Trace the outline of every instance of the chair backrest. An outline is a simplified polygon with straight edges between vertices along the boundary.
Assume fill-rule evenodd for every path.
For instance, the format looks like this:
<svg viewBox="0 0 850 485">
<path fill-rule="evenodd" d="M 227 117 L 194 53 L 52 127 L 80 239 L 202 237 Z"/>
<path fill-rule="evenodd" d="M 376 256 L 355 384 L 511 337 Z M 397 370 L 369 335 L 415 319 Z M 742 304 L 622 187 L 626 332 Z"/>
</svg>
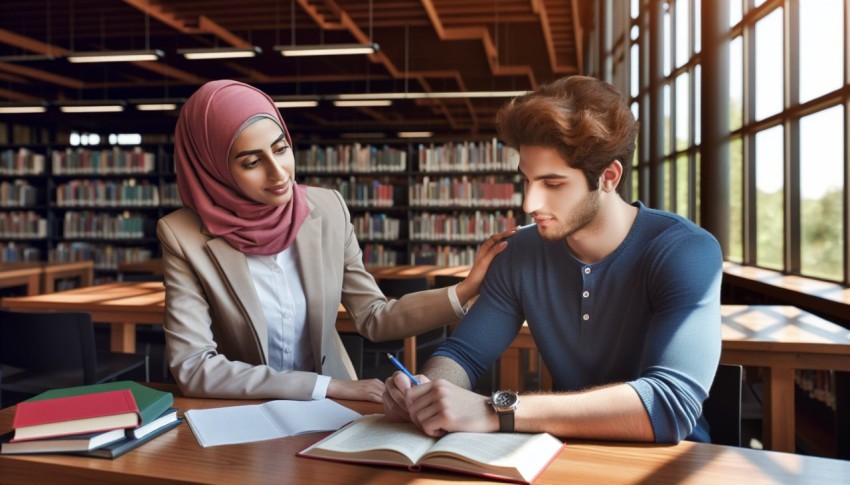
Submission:
<svg viewBox="0 0 850 485">
<path fill-rule="evenodd" d="M 737 446 L 741 446 L 741 409 L 743 370 L 742 365 L 720 364 L 709 392 L 709 396 L 703 404 L 703 414 L 710 426 L 709 433 L 712 443 Z"/>
<path fill-rule="evenodd" d="M 402 278 L 381 278 L 378 282 L 378 286 L 385 295 L 390 298 L 400 298 L 405 295 L 411 293 L 429 289 L 429 284 L 427 278 L 423 277 Z"/>
<path fill-rule="evenodd" d="M 83 376 L 83 384 L 95 384 L 97 361 L 93 325 L 90 314 L 82 312 L 17 312 L 6 310 L 0 310 L 0 364 L 28 370 L 41 371 L 51 371 L 81 369 Z"/>
</svg>

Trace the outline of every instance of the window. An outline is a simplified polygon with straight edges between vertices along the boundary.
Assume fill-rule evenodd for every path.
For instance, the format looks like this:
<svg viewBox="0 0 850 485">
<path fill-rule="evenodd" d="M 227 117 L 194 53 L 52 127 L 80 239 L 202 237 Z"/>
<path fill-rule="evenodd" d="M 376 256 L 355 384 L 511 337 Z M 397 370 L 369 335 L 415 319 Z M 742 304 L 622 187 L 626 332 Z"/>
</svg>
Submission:
<svg viewBox="0 0 850 485">
<path fill-rule="evenodd" d="M 757 120 L 762 120 L 781 111 L 783 107 L 783 88 L 784 84 L 783 69 L 783 8 L 778 8 L 756 23 L 755 32 L 756 53 L 755 62 L 755 115 Z"/>
<path fill-rule="evenodd" d="M 649 1 L 633 0 L 621 8 L 627 29 L 610 37 L 621 41 L 631 68 L 623 85 L 628 88 L 633 111 L 647 116 L 641 123 L 643 147 L 633 165 L 632 194 L 651 206 L 675 212 L 699 222 L 700 206 L 714 203 L 714 193 L 700 194 L 702 110 L 712 108 L 701 104 L 701 83 L 728 81 L 729 198 L 721 203 L 728 206 L 729 231 L 725 257 L 731 261 L 850 284 L 850 253 L 848 235 L 848 170 L 849 98 L 847 34 L 847 1 L 838 0 L 790 0 L 782 2 L 755 0 L 728 0 L 728 18 L 707 19 L 728 27 L 729 66 L 722 79 L 703 77 L 699 61 L 705 54 L 699 39 L 706 19 L 702 18 L 701 0 L 665 0 Z M 652 37 L 661 40 L 659 63 L 649 63 L 647 57 Z M 662 119 L 649 119 L 651 101 L 656 103 Z M 649 22 L 651 15 L 658 15 L 657 22 Z M 645 144 L 658 141 L 657 149 Z M 655 152 L 660 160 L 649 160 Z"/>
<path fill-rule="evenodd" d="M 842 0 L 820 0 L 816 1 L 799 1 L 800 37 L 800 73 L 799 102 L 803 103 L 840 88 L 843 82 L 844 60 L 843 15 L 836 15 L 837 12 L 842 12 Z"/>
<path fill-rule="evenodd" d="M 843 223 L 846 219 L 843 212 L 845 168 L 844 159 L 844 107 L 839 105 L 802 118 L 800 122 L 800 158 L 806 169 L 800 171 L 801 269 L 804 274 L 835 280 L 842 279 L 844 237 L 843 232 Z"/>
<path fill-rule="evenodd" d="M 779 125 L 756 134 L 755 138 L 756 146 L 755 169 L 756 201 L 756 230 L 757 246 L 756 263 L 761 266 L 783 270 L 784 229 L 784 172 L 783 127 Z"/>
</svg>

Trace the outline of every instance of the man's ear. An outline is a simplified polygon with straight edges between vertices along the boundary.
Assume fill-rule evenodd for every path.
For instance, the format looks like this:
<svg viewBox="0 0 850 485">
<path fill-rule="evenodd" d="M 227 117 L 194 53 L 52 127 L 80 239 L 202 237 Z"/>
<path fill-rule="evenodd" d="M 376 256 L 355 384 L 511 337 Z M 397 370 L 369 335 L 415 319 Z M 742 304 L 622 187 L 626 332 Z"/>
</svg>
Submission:
<svg viewBox="0 0 850 485">
<path fill-rule="evenodd" d="M 623 173 L 623 167 L 619 160 L 615 159 L 609 163 L 609 165 L 605 168 L 600 176 L 600 186 L 604 192 L 614 192 L 622 177 Z"/>
</svg>

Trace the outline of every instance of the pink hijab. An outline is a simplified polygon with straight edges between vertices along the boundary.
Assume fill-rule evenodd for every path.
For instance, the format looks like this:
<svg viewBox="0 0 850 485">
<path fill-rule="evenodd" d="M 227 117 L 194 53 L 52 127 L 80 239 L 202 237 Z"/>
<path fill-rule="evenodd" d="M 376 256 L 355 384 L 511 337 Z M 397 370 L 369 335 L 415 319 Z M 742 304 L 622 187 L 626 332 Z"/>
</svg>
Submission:
<svg viewBox="0 0 850 485">
<path fill-rule="evenodd" d="M 206 83 L 192 95 L 182 109 L 177 122 L 175 137 L 175 159 L 178 191 L 184 205 L 194 210 L 210 233 L 225 239 L 236 249 L 246 254 L 269 255 L 279 253 L 291 245 L 309 212 L 304 188 L 293 183 L 293 194 L 289 203 L 281 208 L 259 203 L 245 196 L 238 187 L 229 170 L 228 154 L 233 143 L 248 121 L 260 116 L 275 121 L 281 128 L 291 147 L 291 138 L 280 114 L 270 97 L 254 87 L 233 80 L 218 80 Z"/>
</svg>

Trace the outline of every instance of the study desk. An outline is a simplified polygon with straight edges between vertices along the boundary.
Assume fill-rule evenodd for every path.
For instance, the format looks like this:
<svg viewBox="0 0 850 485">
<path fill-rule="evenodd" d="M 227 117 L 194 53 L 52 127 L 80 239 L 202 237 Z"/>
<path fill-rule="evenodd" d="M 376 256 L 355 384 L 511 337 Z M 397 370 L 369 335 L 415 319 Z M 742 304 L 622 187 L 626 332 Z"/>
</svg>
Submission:
<svg viewBox="0 0 850 485">
<path fill-rule="evenodd" d="M 296 453 L 328 433 L 315 433 L 259 442 L 201 448 L 186 422 L 123 456 L 113 460 L 64 455 L 0 455 L 0 482 L 7 484 L 61 483 L 67 484 L 114 483 L 128 484 L 183 483 L 262 484 L 299 483 L 323 485 L 358 484 L 393 484 L 414 482 L 418 484 L 470 482 L 479 483 L 484 481 L 465 475 L 434 471 L 410 472 L 405 469 L 340 463 L 297 457 Z M 667 445 L 566 440 L 567 446 L 539 477 L 534 484 L 665 483 L 707 484 L 748 482 L 753 483 L 847 483 L 850 476 L 850 462 L 840 460 L 690 442 Z M 257 403 L 261 401 L 242 401 L 175 397 L 174 404 L 180 411 Z M 348 401 L 340 403 L 364 414 L 382 411 L 379 404 Z M 0 434 L 10 431 L 14 408 L 0 409 Z"/>
<path fill-rule="evenodd" d="M 40 280 L 42 272 L 41 267 L 41 263 L 4 263 L 0 264 L 0 288 L 8 288 L 20 286 L 26 286 L 26 295 L 38 295 L 40 288 Z"/>
<path fill-rule="evenodd" d="M 795 452 L 795 396 L 794 370 L 802 369 L 850 371 L 850 330 L 792 306 L 721 305 L 722 348 L 721 362 L 764 368 L 763 441 L 767 449 Z M 504 389 L 521 389 L 519 350 L 537 348 L 526 324 L 500 360 L 500 387 Z M 543 367 L 541 382 L 542 389 L 551 388 L 551 378 Z"/>
<path fill-rule="evenodd" d="M 49 293 L 55 291 L 57 280 L 64 278 L 79 278 L 81 286 L 90 286 L 93 280 L 93 261 L 88 261 L 62 263 L 36 262 L 0 263 L 0 288 L 6 288 L 20 286 L 26 286 L 26 294 L 30 296 L 42 293 Z"/>
<path fill-rule="evenodd" d="M 165 292 L 162 282 L 136 282 L 134 283 L 109 283 L 42 295 L 3 298 L 0 302 L 0 306 L 15 311 L 79 311 L 91 313 L 93 321 L 110 324 L 110 351 L 123 352 L 131 353 L 136 351 L 136 342 L 135 329 L 137 324 L 163 324 Z"/>
<path fill-rule="evenodd" d="M 136 340 L 135 329 L 138 324 L 163 324 L 165 307 L 165 290 L 162 282 L 116 282 L 80 288 L 56 293 L 19 297 L 5 297 L 0 302 L 1 307 L 16 311 L 79 311 L 91 313 L 94 322 L 110 324 L 110 351 L 132 353 L 136 351 Z M 340 332 L 356 333 L 356 329 L 341 305 L 337 321 L 337 327 Z M 406 353 L 404 360 L 406 366 L 411 369 L 415 369 L 415 353 Z M 412 345 L 415 349 L 415 336 L 406 340 L 405 346 Z"/>
<path fill-rule="evenodd" d="M 110 351 L 132 353 L 136 348 L 136 324 L 163 324 L 165 292 L 162 282 L 121 282 L 92 286 L 46 295 L 38 295 L 37 289 L 25 297 L 6 297 L 0 302 L 0 306 L 17 311 L 81 311 L 91 313 L 94 322 L 110 324 Z M 384 277 L 410 277 L 427 276 L 433 284 L 434 275 L 467 275 L 469 268 L 465 266 L 451 267 L 427 266 L 396 266 L 392 267 L 372 267 L 366 268 L 379 280 Z M 414 336 L 405 340 L 405 348 L 414 350 L 405 352 L 404 363 L 415 372 L 415 356 L 416 341 Z M 338 330 L 343 332 L 356 333 L 353 323 L 346 316 L 341 306 Z M 161 267 L 161 260 L 156 260 L 142 264 L 122 266 L 127 271 Z M 59 268 L 71 271 L 71 266 L 58 266 L 54 273 L 59 275 Z"/>
</svg>

